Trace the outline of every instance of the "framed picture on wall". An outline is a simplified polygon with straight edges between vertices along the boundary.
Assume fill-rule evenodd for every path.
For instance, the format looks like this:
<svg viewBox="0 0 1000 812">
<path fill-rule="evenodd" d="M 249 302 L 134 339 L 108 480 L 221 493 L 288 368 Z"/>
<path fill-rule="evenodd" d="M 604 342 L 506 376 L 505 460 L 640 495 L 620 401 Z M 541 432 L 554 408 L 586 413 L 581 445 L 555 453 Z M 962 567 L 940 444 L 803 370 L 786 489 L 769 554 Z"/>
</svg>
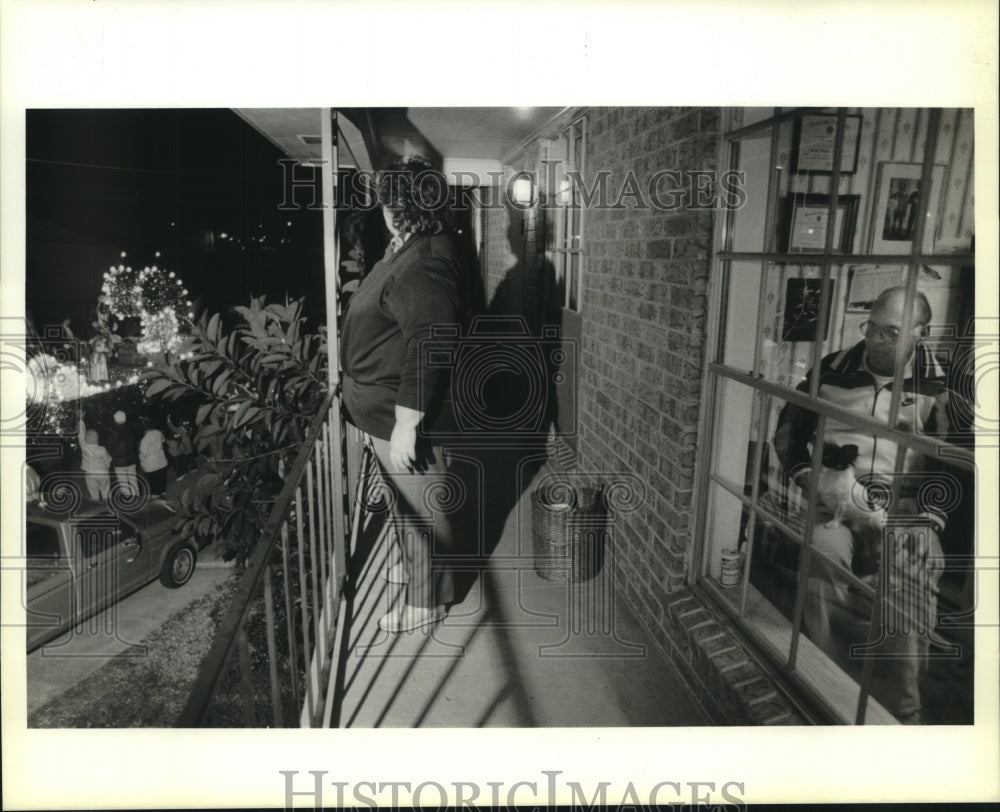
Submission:
<svg viewBox="0 0 1000 812">
<path fill-rule="evenodd" d="M 791 253 L 819 253 L 825 250 L 830 209 L 830 197 L 826 195 L 808 194 L 787 198 L 785 217 L 787 236 L 787 250 Z M 833 252 L 851 253 L 856 225 L 859 195 L 839 195 L 835 214 Z"/>
<path fill-rule="evenodd" d="M 850 313 L 867 314 L 882 291 L 905 284 L 906 265 L 850 265 L 848 271 L 848 296 L 845 310 Z"/>
<path fill-rule="evenodd" d="M 822 288 L 820 279 L 798 278 L 788 278 L 786 282 L 781 340 L 786 342 L 805 341 L 811 342 L 816 340 L 819 329 L 819 320 Z M 832 302 L 827 314 L 827 318 L 822 326 L 822 340 L 827 338 L 829 323 L 829 314 L 832 309 Z M 826 285 L 827 297 L 832 300 L 834 280 L 828 279 Z"/>
<path fill-rule="evenodd" d="M 793 167 L 795 172 L 832 173 L 833 167 L 837 117 L 833 114 L 811 114 L 802 117 L 796 121 L 796 130 L 794 142 Z M 840 169 L 841 174 L 851 174 L 856 172 L 862 121 L 862 115 L 847 115 L 845 119 L 845 126 Z"/>
<path fill-rule="evenodd" d="M 876 192 L 870 227 L 870 253 L 906 254 L 911 252 L 916 231 L 917 216 L 921 200 L 920 182 L 922 170 L 921 163 L 889 162 L 880 162 L 877 175 Z M 944 181 L 945 165 L 935 165 L 932 169 L 929 205 L 921 253 L 933 253 L 938 208 Z"/>
</svg>

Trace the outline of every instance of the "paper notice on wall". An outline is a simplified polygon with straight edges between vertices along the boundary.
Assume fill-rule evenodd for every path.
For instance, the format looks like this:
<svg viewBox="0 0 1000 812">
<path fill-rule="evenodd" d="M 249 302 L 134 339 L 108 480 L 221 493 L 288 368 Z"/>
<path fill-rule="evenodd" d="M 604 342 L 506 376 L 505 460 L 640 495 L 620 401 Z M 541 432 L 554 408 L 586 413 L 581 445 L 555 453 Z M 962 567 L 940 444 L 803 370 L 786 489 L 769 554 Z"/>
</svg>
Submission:
<svg viewBox="0 0 1000 812">
<path fill-rule="evenodd" d="M 883 290 L 904 284 L 904 266 L 857 265 L 851 267 L 851 279 L 847 306 L 849 310 L 862 311 L 870 310 L 875 301 Z"/>
</svg>

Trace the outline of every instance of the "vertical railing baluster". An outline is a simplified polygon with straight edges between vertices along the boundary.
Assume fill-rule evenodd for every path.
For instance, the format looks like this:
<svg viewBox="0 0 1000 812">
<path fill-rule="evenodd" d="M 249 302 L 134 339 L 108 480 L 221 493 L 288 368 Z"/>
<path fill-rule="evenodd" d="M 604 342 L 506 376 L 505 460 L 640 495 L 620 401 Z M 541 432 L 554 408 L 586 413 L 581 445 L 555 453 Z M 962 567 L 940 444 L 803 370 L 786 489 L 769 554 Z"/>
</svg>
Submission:
<svg viewBox="0 0 1000 812">
<path fill-rule="evenodd" d="M 355 478 L 357 483 L 351 517 L 350 528 L 350 546 L 352 550 L 356 549 L 357 543 L 361 528 L 362 516 L 368 497 L 370 480 L 368 475 L 369 459 L 367 447 L 362 447 L 360 460 L 356 460 L 358 473 Z M 338 552 L 342 553 L 344 547 L 347 543 L 345 539 L 345 545 L 341 545 Z"/>
<path fill-rule="evenodd" d="M 240 628 L 238 639 L 239 665 L 241 690 L 243 704 L 245 727 L 256 727 L 256 717 L 254 707 L 248 637 L 245 622 Z"/>
<path fill-rule="evenodd" d="M 335 508 L 334 501 L 337 493 L 332 472 L 332 459 L 331 436 L 328 423 L 325 422 L 322 430 L 323 454 L 323 468 L 328 498 L 328 508 L 326 512 L 326 526 L 324 554 L 324 559 L 328 562 L 329 578 L 326 585 L 327 595 L 330 605 L 334 605 L 335 585 L 338 574 L 334 564 L 333 549 L 335 542 L 333 530 L 333 516 Z M 336 618 L 331 611 L 329 621 L 331 630 L 335 627 Z"/>
<path fill-rule="evenodd" d="M 205 665 L 201 668 L 181 715 L 181 725 L 204 725 L 221 685 L 226 687 L 228 701 L 241 703 L 246 726 L 290 723 L 288 700 L 292 700 L 301 726 L 311 726 L 323 721 L 334 697 L 327 696 L 327 678 L 331 672 L 343 580 L 347 572 L 344 565 L 345 539 L 340 538 L 348 505 L 342 492 L 347 475 L 340 465 L 346 455 L 340 423 L 332 426 L 325 421 L 339 418 L 339 399 L 331 392 L 325 409 L 316 417 L 290 471 L 279 469 L 285 481 L 280 497 L 259 534 L 229 609 L 221 621 Z M 254 672 L 255 660 L 266 647 L 271 714 L 266 713 L 265 668 Z M 251 652 L 250 623 L 266 622 L 264 641 L 254 636 L 253 644 L 261 650 Z M 286 615 L 280 630 L 287 634 L 287 646 L 278 642 L 278 611 L 283 607 Z M 279 560 L 275 548 L 280 543 L 281 581 L 271 569 Z M 287 663 L 289 686 L 285 687 L 283 669 Z M 283 603 L 274 590 L 284 588 Z M 356 482 L 360 471 L 349 472 Z"/>
<path fill-rule="evenodd" d="M 264 595 L 266 631 L 272 706 L 275 727 L 283 727 L 283 719 L 278 672 L 277 649 L 275 631 L 275 615 L 273 605 L 273 596 L 272 579 L 270 567 L 264 571 Z"/>
<path fill-rule="evenodd" d="M 325 638 L 320 622 L 322 608 L 320 604 L 319 578 L 316 541 L 317 503 L 315 480 L 313 469 L 315 458 L 312 453 L 306 467 L 306 502 L 308 506 L 308 536 L 310 571 L 310 580 L 312 587 L 313 650 L 309 650 L 308 665 L 308 673 L 314 700 L 309 722 L 312 727 L 316 716 L 320 711 L 321 688 L 320 681 L 320 663 L 324 662 L 326 653 Z"/>
<path fill-rule="evenodd" d="M 346 572 L 346 558 L 345 554 L 346 534 L 345 501 L 341 493 L 333 507 L 333 524 L 335 564 L 339 579 L 335 587 L 339 590 Z M 344 486 L 343 468 L 344 462 L 341 445 L 343 434 L 341 430 L 340 403 L 339 397 L 335 397 L 332 402 L 328 417 L 327 425 L 337 428 L 333 433 L 334 443 L 334 453 L 331 468 L 337 472 L 337 488 L 339 492 Z"/>
<path fill-rule="evenodd" d="M 301 594 L 300 607 L 302 622 L 303 658 L 306 700 L 308 711 L 308 719 L 312 719 L 315 705 L 314 686 L 311 673 L 311 652 L 309 626 L 309 611 L 307 570 L 305 562 L 305 542 L 304 531 L 302 490 L 301 485 L 295 490 L 296 518 L 300 589 Z"/>
<path fill-rule="evenodd" d="M 318 509 L 317 514 L 317 531 L 316 542 L 319 553 L 318 558 L 320 593 L 322 600 L 319 613 L 319 617 L 322 624 L 321 636 L 326 642 L 328 635 L 327 623 L 328 619 L 328 604 L 326 587 L 328 576 L 328 569 L 325 551 L 325 537 L 326 533 L 325 520 L 327 509 L 327 504 L 324 473 L 323 473 L 321 432 L 314 445 L 313 454 L 313 464 L 315 468 L 315 479 Z"/>
<path fill-rule="evenodd" d="M 282 566 L 289 660 L 290 684 L 294 707 L 298 707 L 300 702 L 297 671 L 298 665 L 297 648 L 294 630 L 294 612 L 292 594 L 293 580 L 290 573 L 291 559 L 289 552 L 289 539 L 288 522 L 284 521 L 282 525 L 281 534 Z"/>
<path fill-rule="evenodd" d="M 309 505 L 309 527 L 308 538 L 309 542 L 311 578 L 313 590 L 314 614 L 317 624 L 314 629 L 314 645 L 321 661 L 325 655 L 325 637 L 318 623 L 322 609 L 320 602 L 319 579 L 319 566 L 316 542 L 317 530 L 316 488 L 313 470 L 314 457 L 306 468 L 307 492 L 307 501 Z"/>
</svg>

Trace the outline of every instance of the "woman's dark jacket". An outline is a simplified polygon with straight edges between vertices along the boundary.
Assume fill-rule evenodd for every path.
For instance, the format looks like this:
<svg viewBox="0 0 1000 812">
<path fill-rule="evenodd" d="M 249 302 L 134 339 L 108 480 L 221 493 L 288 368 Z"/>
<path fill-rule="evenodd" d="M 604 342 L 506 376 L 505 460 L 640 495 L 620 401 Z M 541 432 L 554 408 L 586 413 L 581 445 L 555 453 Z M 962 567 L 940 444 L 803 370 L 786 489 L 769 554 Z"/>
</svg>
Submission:
<svg viewBox="0 0 1000 812">
<path fill-rule="evenodd" d="M 343 319 L 340 351 L 343 373 L 343 401 L 352 424 L 380 439 L 391 439 L 396 404 L 426 413 L 419 430 L 426 439 L 452 431 L 453 421 L 449 388 L 453 352 L 461 311 L 461 268 L 454 242 L 449 235 L 411 236 L 396 252 L 391 248 L 364 278 L 349 303 Z"/>
</svg>

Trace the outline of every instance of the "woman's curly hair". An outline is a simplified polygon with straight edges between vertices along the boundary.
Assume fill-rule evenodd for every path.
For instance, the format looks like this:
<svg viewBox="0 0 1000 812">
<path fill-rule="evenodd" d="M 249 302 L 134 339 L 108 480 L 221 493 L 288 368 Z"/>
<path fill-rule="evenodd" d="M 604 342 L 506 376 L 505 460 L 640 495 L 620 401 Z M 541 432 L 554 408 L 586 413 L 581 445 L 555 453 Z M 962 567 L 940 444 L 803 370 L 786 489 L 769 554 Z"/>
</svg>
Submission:
<svg viewBox="0 0 1000 812">
<path fill-rule="evenodd" d="M 401 234 L 436 234 L 455 229 L 450 200 L 451 194 L 445 176 L 434 168 L 428 160 L 420 156 L 406 156 L 390 164 L 387 169 L 379 173 L 376 188 L 378 202 L 392 212 L 393 225 Z"/>
</svg>

